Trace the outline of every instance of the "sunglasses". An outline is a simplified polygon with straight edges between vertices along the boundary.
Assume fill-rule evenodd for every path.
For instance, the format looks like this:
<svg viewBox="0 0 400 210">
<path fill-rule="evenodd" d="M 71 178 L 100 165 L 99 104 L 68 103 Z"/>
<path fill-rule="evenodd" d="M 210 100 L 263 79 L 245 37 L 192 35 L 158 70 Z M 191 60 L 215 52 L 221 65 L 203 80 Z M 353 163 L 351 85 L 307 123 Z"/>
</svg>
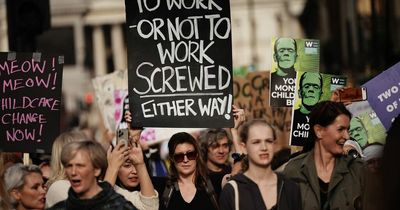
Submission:
<svg viewBox="0 0 400 210">
<path fill-rule="evenodd" d="M 188 160 L 195 160 L 197 157 L 197 152 L 195 151 L 188 151 L 190 152 L 182 153 L 174 154 L 173 157 L 174 161 L 177 163 L 183 162 L 185 157 L 185 155 Z"/>
</svg>

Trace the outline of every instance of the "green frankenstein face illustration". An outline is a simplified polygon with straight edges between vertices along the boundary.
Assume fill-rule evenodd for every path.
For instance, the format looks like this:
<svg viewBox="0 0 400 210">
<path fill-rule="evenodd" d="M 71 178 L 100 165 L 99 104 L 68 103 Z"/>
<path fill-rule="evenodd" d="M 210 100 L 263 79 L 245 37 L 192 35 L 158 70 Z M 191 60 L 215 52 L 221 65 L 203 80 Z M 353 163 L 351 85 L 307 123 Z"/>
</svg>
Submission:
<svg viewBox="0 0 400 210">
<path fill-rule="evenodd" d="M 322 75 L 318 74 L 306 72 L 301 76 L 300 81 L 300 86 L 299 95 L 302 101 L 302 106 L 309 111 L 320 99 L 322 94 Z M 306 114 L 308 113 L 303 113 Z"/>
<path fill-rule="evenodd" d="M 276 41 L 275 58 L 276 62 L 278 63 L 278 67 L 282 69 L 288 69 L 293 68 L 294 65 L 296 61 L 297 55 L 296 49 L 295 42 L 293 39 L 289 38 L 281 38 Z"/>
<path fill-rule="evenodd" d="M 349 131 L 350 135 L 354 140 L 358 142 L 361 147 L 365 147 L 365 146 L 368 142 L 368 137 L 367 132 L 363 124 L 359 118 L 355 117 L 353 117 L 350 122 L 350 127 Z"/>
</svg>

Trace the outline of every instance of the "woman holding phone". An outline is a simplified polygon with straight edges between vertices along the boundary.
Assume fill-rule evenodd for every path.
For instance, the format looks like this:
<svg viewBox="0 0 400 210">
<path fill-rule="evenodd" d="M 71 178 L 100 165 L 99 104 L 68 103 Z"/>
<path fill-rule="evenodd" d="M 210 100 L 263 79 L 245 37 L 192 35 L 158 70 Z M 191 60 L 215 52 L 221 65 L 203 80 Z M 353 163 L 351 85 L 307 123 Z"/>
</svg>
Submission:
<svg viewBox="0 0 400 210">
<path fill-rule="evenodd" d="M 147 170 L 141 145 L 139 142 L 140 136 L 142 129 L 132 129 L 128 126 L 130 128 L 125 131 L 130 134 L 124 134 L 122 140 L 118 141 L 117 145 L 113 148 L 110 146 L 107 152 L 108 166 L 105 177 L 105 181 L 109 182 L 114 188 L 116 192 L 124 196 L 126 200 L 130 201 L 138 210 L 159 210 L 159 200 L 157 191 L 155 190 Z M 131 116 L 129 111 L 127 111 L 124 117 L 129 126 L 131 122 Z"/>
</svg>

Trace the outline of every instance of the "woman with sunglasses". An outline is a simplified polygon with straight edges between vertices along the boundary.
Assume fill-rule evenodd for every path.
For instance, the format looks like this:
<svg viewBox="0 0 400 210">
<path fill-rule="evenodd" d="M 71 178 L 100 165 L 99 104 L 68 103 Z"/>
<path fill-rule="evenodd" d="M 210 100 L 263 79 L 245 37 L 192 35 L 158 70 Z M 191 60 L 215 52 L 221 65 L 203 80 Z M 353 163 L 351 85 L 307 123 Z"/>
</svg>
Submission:
<svg viewBox="0 0 400 210">
<path fill-rule="evenodd" d="M 299 187 L 293 182 L 281 175 L 276 173 L 272 170 L 271 165 L 274 153 L 276 141 L 276 137 L 274 129 L 263 119 L 256 119 L 243 124 L 240 135 L 242 141 L 241 146 L 247 155 L 243 162 L 242 173 L 233 176 L 229 182 L 224 187 L 220 196 L 220 209 L 225 210 L 273 210 L 277 209 L 282 210 L 297 210 L 301 209 L 301 199 Z"/>
<path fill-rule="evenodd" d="M 168 145 L 169 153 L 169 158 L 171 163 L 170 168 L 170 176 L 168 180 L 162 196 L 162 202 L 161 209 L 174 210 L 186 210 L 207 209 L 211 210 L 218 209 L 218 205 L 216 199 L 211 183 L 207 177 L 206 168 L 204 163 L 199 153 L 200 152 L 198 144 L 194 137 L 184 131 L 173 135 L 169 141 Z"/>
</svg>

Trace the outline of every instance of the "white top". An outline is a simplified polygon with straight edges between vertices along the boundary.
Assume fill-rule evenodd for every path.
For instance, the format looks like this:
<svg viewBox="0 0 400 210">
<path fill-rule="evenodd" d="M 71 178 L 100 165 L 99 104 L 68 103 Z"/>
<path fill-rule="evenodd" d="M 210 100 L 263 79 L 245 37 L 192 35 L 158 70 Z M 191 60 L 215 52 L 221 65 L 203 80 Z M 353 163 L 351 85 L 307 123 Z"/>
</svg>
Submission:
<svg viewBox="0 0 400 210">
<path fill-rule="evenodd" d="M 148 197 L 144 196 L 139 192 L 141 191 L 135 191 L 131 192 L 116 185 L 115 184 L 114 188 L 116 192 L 123 196 L 127 200 L 133 204 L 138 210 L 158 210 L 159 208 L 159 202 L 158 193 L 155 189 L 155 196 Z"/>
<path fill-rule="evenodd" d="M 68 191 L 70 187 L 71 186 L 69 181 L 67 180 L 58 180 L 51 184 L 46 194 L 46 208 L 50 208 L 51 207 L 57 203 L 61 201 L 66 200 L 68 196 Z"/>
</svg>

